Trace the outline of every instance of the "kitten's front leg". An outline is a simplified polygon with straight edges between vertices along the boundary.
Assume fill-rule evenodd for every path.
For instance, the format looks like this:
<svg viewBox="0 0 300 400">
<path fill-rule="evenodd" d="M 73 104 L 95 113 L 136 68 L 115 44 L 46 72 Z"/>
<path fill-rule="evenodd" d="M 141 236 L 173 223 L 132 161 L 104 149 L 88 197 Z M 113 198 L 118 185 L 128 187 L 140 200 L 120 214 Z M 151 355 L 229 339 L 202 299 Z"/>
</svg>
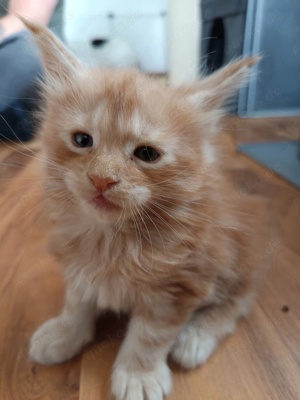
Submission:
<svg viewBox="0 0 300 400">
<path fill-rule="evenodd" d="M 88 302 L 82 302 L 76 292 L 68 288 L 66 295 L 64 308 L 59 316 L 49 320 L 39 327 L 32 337 L 30 343 L 29 355 L 33 360 L 46 365 L 63 362 L 71 358 L 79 352 L 85 344 L 92 340 L 94 332 L 94 323 L 96 316 L 96 309 L 95 305 Z"/>
<path fill-rule="evenodd" d="M 182 325 L 188 317 L 187 312 L 183 312 L 181 316 L 171 314 L 156 319 L 152 313 L 144 312 L 143 314 L 135 315 L 130 322 L 128 332 L 115 363 L 112 379 L 112 392 L 117 400 L 162 400 L 164 396 L 169 394 L 171 390 L 171 374 L 166 359 L 172 345 Z"/>
</svg>

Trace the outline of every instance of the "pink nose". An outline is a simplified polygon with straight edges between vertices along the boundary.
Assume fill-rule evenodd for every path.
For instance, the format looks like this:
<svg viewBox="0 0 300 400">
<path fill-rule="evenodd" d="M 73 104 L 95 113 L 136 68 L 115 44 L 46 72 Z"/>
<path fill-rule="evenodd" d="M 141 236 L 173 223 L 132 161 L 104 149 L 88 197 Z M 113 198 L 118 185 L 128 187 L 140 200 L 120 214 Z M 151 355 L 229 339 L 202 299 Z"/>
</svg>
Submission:
<svg viewBox="0 0 300 400">
<path fill-rule="evenodd" d="M 89 177 L 95 187 L 99 192 L 103 192 L 111 188 L 119 182 L 114 181 L 112 178 L 108 177 L 105 178 L 94 175 L 89 175 Z"/>
</svg>

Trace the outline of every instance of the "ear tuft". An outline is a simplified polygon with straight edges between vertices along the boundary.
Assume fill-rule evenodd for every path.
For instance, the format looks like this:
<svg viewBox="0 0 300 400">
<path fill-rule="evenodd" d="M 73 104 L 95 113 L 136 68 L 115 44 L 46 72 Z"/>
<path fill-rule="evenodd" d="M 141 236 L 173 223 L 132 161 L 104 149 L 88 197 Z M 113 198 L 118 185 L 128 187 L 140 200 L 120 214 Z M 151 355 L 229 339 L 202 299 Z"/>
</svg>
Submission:
<svg viewBox="0 0 300 400">
<path fill-rule="evenodd" d="M 49 89 L 53 88 L 57 89 L 63 83 L 71 84 L 72 81 L 83 67 L 81 63 L 69 52 L 60 40 L 45 27 L 38 24 L 34 23 L 23 17 L 19 16 L 19 18 L 32 33 L 36 44 L 41 55 L 45 71 L 45 84 Z"/>
<path fill-rule="evenodd" d="M 17 16 L 26 27 L 29 30 L 34 34 L 36 35 L 36 34 L 40 33 L 40 32 L 43 28 L 43 27 L 37 24 L 30 21 L 26 18 L 19 15 Z"/>
<path fill-rule="evenodd" d="M 260 61 L 262 57 L 258 55 L 256 56 L 251 56 L 237 60 L 228 64 L 228 66 L 226 66 L 222 69 L 224 70 L 225 69 L 231 70 L 231 73 L 234 73 L 235 70 L 236 72 L 242 68 L 251 68 L 255 65 Z"/>
<path fill-rule="evenodd" d="M 190 104 L 204 111 L 208 111 L 221 108 L 237 91 L 240 88 L 247 83 L 251 75 L 251 68 L 259 62 L 261 58 L 260 56 L 253 56 L 236 61 L 231 63 L 200 81 L 198 84 L 188 87 L 179 88 L 179 94 L 187 96 Z"/>
</svg>

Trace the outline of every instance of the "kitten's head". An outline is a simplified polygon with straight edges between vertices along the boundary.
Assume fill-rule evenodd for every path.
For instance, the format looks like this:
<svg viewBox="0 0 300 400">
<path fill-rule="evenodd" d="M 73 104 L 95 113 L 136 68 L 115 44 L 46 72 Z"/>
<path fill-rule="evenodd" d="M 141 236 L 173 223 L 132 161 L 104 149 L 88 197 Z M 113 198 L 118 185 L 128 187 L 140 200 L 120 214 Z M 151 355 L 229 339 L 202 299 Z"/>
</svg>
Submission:
<svg viewBox="0 0 300 400">
<path fill-rule="evenodd" d="M 86 211 L 110 220 L 115 220 L 124 212 L 125 217 L 142 212 L 148 212 L 166 200 L 171 205 L 188 204 L 205 193 L 205 187 L 212 177 L 216 159 L 211 141 L 221 114 L 220 110 L 225 101 L 232 95 L 249 74 L 250 69 L 257 59 L 249 58 L 232 64 L 193 86 L 176 89 L 166 87 L 135 70 L 117 71 L 98 69 L 88 69 L 75 59 L 47 29 L 30 24 L 30 28 L 34 34 L 44 62 L 45 74 L 44 90 L 46 103 L 45 120 L 42 131 L 43 142 L 49 162 L 47 171 L 55 180 L 61 190 L 67 190 L 68 195 L 84 207 Z M 62 167 L 59 172 L 57 164 Z"/>
</svg>

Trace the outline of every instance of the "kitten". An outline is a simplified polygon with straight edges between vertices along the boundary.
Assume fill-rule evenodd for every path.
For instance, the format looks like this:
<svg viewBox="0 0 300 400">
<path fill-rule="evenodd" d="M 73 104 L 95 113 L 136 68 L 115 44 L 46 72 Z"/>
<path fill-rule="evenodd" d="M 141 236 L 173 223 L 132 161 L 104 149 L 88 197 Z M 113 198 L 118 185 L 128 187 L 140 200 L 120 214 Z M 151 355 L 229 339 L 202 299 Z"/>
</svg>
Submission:
<svg viewBox="0 0 300 400">
<path fill-rule="evenodd" d="M 235 62 L 192 86 L 176 89 L 164 87 L 136 70 L 120 71 L 88 69 L 79 63 L 47 29 L 26 23 L 34 34 L 42 56 L 45 68 L 45 114 L 41 134 L 44 152 L 47 159 L 46 182 L 51 188 L 45 188 L 48 215 L 52 222 L 50 248 L 62 267 L 67 285 L 65 304 L 59 316 L 44 323 L 33 335 L 30 346 L 30 357 L 43 364 L 59 363 L 74 357 L 93 337 L 95 319 L 101 310 L 123 311 L 132 314 L 127 335 L 116 359 L 112 377 L 112 392 L 117 400 L 130 399 L 160 400 L 171 391 L 171 374 L 167 362 L 168 355 L 184 368 L 193 368 L 202 364 L 208 359 L 224 336 L 234 331 L 237 320 L 248 313 L 255 294 L 260 270 L 265 262 L 264 257 L 257 259 L 253 255 L 263 254 L 264 244 L 258 231 L 262 223 L 258 208 L 240 193 L 234 193 L 222 172 L 221 154 L 214 143 L 224 103 L 246 79 L 257 58 L 249 58 Z M 234 207 L 229 207 L 227 199 L 231 199 Z"/>
</svg>

